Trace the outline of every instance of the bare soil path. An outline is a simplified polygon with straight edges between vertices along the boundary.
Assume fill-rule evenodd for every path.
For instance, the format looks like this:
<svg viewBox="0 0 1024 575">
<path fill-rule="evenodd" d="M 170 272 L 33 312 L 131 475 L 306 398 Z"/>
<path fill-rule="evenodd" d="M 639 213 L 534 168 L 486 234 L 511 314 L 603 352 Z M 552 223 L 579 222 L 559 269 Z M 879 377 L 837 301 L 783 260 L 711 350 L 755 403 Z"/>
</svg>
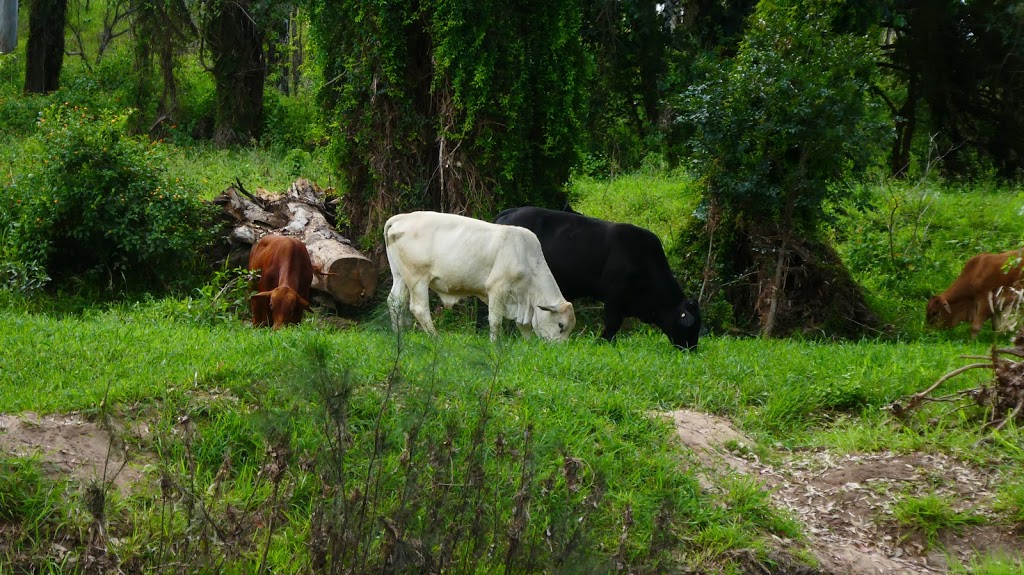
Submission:
<svg viewBox="0 0 1024 575">
<path fill-rule="evenodd" d="M 779 452 L 771 464 L 761 461 L 752 451 L 735 447 L 755 445 L 725 419 L 704 413 L 682 410 L 665 414 L 673 420 L 681 444 L 691 449 L 704 469 L 704 488 L 715 489 L 715 478 L 733 472 L 758 478 L 771 493 L 773 501 L 802 523 L 807 536 L 806 547 L 816 556 L 821 572 L 831 574 L 931 574 L 948 572 L 950 557 L 967 564 L 980 555 L 993 553 L 1019 557 L 1024 551 L 1024 538 L 998 523 L 965 527 L 962 532 L 942 534 L 938 546 L 929 546 L 919 534 L 903 532 L 893 519 L 892 507 L 897 498 L 935 494 L 952 502 L 953 508 L 989 516 L 998 476 L 941 454 L 906 454 L 884 453 L 836 455 L 827 451 Z M 799 543 L 782 541 L 782 547 Z"/>
</svg>

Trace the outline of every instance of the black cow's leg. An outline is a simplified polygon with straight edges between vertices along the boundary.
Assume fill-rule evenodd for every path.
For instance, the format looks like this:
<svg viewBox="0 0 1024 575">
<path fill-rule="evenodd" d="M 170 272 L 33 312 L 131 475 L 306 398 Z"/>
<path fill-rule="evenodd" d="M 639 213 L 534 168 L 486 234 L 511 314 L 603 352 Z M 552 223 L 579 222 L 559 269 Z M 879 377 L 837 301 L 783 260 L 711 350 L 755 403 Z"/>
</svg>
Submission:
<svg viewBox="0 0 1024 575">
<path fill-rule="evenodd" d="M 623 319 L 623 312 L 618 306 L 605 303 L 605 326 L 602 334 L 602 338 L 611 341 L 620 329 Z"/>
</svg>

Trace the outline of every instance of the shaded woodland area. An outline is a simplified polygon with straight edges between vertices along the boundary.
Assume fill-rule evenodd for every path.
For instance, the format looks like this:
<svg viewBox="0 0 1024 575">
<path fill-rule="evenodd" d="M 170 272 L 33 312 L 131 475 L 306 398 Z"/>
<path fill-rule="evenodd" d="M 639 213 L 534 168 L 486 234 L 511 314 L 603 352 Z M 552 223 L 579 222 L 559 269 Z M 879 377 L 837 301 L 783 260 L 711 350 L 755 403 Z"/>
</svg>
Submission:
<svg viewBox="0 0 1024 575">
<path fill-rule="evenodd" d="M 878 330 L 852 282 L 820 233 L 824 202 L 844 194 L 845 185 L 872 177 L 915 179 L 934 168 L 945 180 L 1018 179 L 1024 169 L 1024 5 L 1008 0 L 937 2 L 926 0 L 716 2 L 712 0 L 679 0 L 667 2 L 554 0 L 535 5 L 427 1 L 405 5 L 319 0 L 288 2 L 198 0 L 1 0 L 0 37 L 10 50 L 12 32 L 23 34 L 24 91 L 70 100 L 81 83 L 60 71 L 70 58 L 98 77 L 118 48 L 123 55 L 119 80 L 131 83 L 126 130 L 153 139 L 177 135 L 222 146 L 277 145 L 301 154 L 326 147 L 342 188 L 342 233 L 370 244 L 389 215 L 413 209 L 431 209 L 487 218 L 505 207 L 529 204 L 560 208 L 570 205 L 564 186 L 573 173 L 606 176 L 633 170 L 653 158 L 699 177 L 706 189 L 700 210 L 680 235 L 680 250 L 708 255 L 679 274 L 708 300 L 725 298 L 745 327 L 771 335 L 830 324 L 834 333 L 856 334 L 862 325 Z M 196 101 L 191 93 L 200 75 L 213 80 L 212 100 Z M 806 302 L 852 300 L 847 310 L 802 309 Z"/>
</svg>

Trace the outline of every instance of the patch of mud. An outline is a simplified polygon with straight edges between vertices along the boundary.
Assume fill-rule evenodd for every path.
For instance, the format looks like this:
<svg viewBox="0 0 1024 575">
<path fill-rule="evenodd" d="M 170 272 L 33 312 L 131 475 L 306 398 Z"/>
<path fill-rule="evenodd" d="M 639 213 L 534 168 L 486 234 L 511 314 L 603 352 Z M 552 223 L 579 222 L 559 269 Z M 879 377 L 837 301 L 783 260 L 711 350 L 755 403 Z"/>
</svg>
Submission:
<svg viewBox="0 0 1024 575">
<path fill-rule="evenodd" d="M 24 457 L 38 455 L 43 463 L 44 470 L 53 478 L 68 476 L 84 483 L 92 480 L 110 482 L 123 492 L 141 480 L 144 474 L 140 457 L 133 456 L 132 461 L 126 464 L 124 447 L 102 426 L 84 419 L 77 414 L 39 416 L 31 412 L 17 415 L 0 414 L 0 453 L 11 456 Z"/>
<path fill-rule="evenodd" d="M 824 574 L 930 574 L 947 572 L 949 556 L 966 564 L 981 554 L 999 553 L 1017 555 L 1024 546 L 1024 538 L 997 524 L 974 526 L 941 537 L 942 549 L 928 547 L 920 536 L 900 530 L 894 523 L 892 508 L 897 499 L 934 494 L 950 501 L 954 509 L 992 517 L 991 505 L 999 475 L 978 469 L 941 454 L 897 454 L 891 453 L 834 455 L 825 450 L 778 454 L 781 458 L 775 466 L 761 461 L 752 453 L 733 454 L 725 446 L 755 445 L 726 419 L 699 412 L 681 410 L 664 414 L 673 420 L 680 442 L 691 449 L 705 469 L 702 485 L 714 490 L 714 477 L 734 472 L 759 478 L 772 492 L 772 499 L 804 524 L 810 550 L 814 553 Z"/>
</svg>

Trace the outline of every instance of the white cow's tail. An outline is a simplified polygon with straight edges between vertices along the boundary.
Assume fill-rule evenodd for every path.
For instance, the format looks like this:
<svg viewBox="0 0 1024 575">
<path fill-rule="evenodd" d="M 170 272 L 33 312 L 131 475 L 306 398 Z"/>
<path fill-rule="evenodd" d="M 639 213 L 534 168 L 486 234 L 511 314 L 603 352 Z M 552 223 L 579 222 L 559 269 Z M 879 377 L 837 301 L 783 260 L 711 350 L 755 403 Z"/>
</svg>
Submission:
<svg viewBox="0 0 1024 575">
<path fill-rule="evenodd" d="M 386 246 L 390 244 L 390 236 L 389 231 L 393 223 L 393 217 L 388 219 L 385 223 L 383 231 L 384 238 Z"/>
</svg>

